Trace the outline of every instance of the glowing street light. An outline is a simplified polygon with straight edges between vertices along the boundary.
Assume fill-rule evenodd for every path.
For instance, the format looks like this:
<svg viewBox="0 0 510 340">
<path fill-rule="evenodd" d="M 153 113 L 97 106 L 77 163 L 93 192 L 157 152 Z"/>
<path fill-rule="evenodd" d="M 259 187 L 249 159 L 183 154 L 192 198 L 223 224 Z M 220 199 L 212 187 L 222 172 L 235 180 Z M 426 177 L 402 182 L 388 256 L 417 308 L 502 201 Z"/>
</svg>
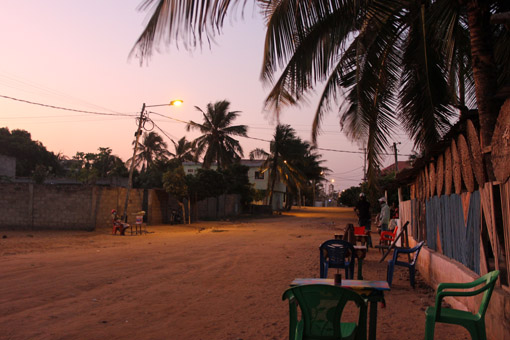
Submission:
<svg viewBox="0 0 510 340">
<path fill-rule="evenodd" d="M 128 182 L 124 210 L 123 214 L 124 222 L 127 222 L 127 211 L 129 198 L 129 194 L 132 187 L 132 178 L 134 169 L 136 153 L 142 128 L 147 120 L 148 118 L 146 108 L 150 107 L 169 106 L 179 106 L 183 104 L 183 101 L 179 99 L 170 101 L 170 103 L 166 104 L 151 105 L 147 105 L 143 103 L 138 123 L 138 127 L 135 136 L 136 136 L 134 148 L 130 166 Z"/>
</svg>

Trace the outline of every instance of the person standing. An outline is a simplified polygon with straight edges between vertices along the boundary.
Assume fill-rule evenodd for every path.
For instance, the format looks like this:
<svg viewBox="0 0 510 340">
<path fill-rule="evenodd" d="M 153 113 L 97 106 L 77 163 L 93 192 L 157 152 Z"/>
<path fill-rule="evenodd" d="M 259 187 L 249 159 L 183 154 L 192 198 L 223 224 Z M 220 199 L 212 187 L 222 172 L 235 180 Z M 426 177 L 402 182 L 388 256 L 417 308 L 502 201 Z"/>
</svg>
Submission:
<svg viewBox="0 0 510 340">
<path fill-rule="evenodd" d="M 367 201 L 365 193 L 360 193 L 358 202 L 354 210 L 358 216 L 358 222 L 359 226 L 364 226 L 366 232 L 368 236 L 368 245 L 372 248 L 372 242 L 370 233 L 371 231 L 371 224 L 370 203 Z"/>
<path fill-rule="evenodd" d="M 379 226 L 381 231 L 387 231 L 390 219 L 390 209 L 388 205 L 387 206 L 386 197 L 382 197 L 378 200 L 381 205 L 381 210 L 379 216 Z"/>
</svg>

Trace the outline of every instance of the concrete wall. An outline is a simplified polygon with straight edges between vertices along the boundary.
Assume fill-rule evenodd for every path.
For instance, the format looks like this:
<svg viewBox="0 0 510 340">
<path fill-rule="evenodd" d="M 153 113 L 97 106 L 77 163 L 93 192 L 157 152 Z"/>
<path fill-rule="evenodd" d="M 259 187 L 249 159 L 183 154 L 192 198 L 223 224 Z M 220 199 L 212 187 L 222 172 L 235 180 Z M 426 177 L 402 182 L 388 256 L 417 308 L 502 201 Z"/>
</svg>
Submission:
<svg viewBox="0 0 510 340">
<path fill-rule="evenodd" d="M 0 227 L 4 228 L 27 229 L 71 229 L 90 230 L 94 229 L 94 219 L 95 207 L 92 203 L 93 193 L 92 187 L 77 185 L 54 186 L 20 183 L 1 183 L 0 188 Z"/>
<path fill-rule="evenodd" d="M 97 228 L 111 227 L 112 223 L 111 209 L 115 209 L 119 214 L 123 215 L 127 188 L 119 187 L 91 186 L 78 184 L 66 185 L 54 185 L 23 183 L 0 183 L 0 229 L 30 229 L 34 230 L 53 229 L 80 230 L 93 230 Z M 144 210 L 144 189 L 131 189 L 128 204 L 128 223 L 134 224 L 137 211 L 146 210 L 146 223 L 150 225 L 169 223 L 172 210 L 181 212 L 178 202 L 163 190 L 153 189 L 147 191 L 147 204 Z M 238 215 L 241 214 L 240 195 L 222 195 L 219 199 L 211 198 L 199 202 L 197 206 L 199 219 L 212 219 Z"/>
<path fill-rule="evenodd" d="M 470 270 L 460 263 L 449 258 L 424 246 L 420 253 L 417 263 L 420 274 L 432 287 L 437 288 L 437 285 L 442 282 L 456 282 L 463 283 L 473 281 L 480 277 L 476 273 Z M 487 336 L 489 340 L 510 340 L 510 293 L 506 288 L 496 287 L 494 291 L 485 317 Z M 477 313 L 481 299 L 481 295 L 476 297 L 466 297 L 461 299 L 449 297 L 445 300 L 454 308 Z M 411 245 L 417 244 L 415 240 L 410 240 Z"/>
<path fill-rule="evenodd" d="M 123 213 L 126 192 L 126 188 L 116 188 L 81 185 L 40 185 L 29 183 L 0 183 L 0 229 L 31 229 L 35 230 L 42 229 L 93 230 L 97 227 L 111 227 L 111 210 L 116 209 L 119 213 Z M 142 210 L 143 190 L 132 189 L 130 193 L 128 211 L 133 212 Z M 128 223 L 134 223 L 135 218 L 134 214 L 129 214 Z"/>
<path fill-rule="evenodd" d="M 209 219 L 222 218 L 230 216 L 235 216 L 241 214 L 240 195 L 229 194 L 231 195 L 222 195 L 217 198 L 208 198 L 198 202 L 196 207 L 198 216 L 198 219 Z"/>
</svg>

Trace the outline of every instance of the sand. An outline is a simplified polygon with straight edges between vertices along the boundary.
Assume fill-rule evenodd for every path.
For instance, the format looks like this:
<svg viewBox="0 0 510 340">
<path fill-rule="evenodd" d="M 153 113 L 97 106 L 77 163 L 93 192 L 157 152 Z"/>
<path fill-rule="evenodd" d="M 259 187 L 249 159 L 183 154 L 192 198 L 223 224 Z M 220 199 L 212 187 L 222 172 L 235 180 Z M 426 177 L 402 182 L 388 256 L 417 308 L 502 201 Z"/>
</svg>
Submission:
<svg viewBox="0 0 510 340">
<path fill-rule="evenodd" d="M 148 226 L 149 234 L 140 236 L 112 236 L 110 228 L 101 228 L 93 232 L 63 231 L 1 231 L 0 248 L 0 339 L 162 339 L 221 340 L 288 339 L 288 304 L 280 298 L 295 277 L 319 277 L 318 245 L 344 229 L 346 224 L 356 222 L 351 208 L 302 208 L 270 218 L 217 222 L 203 222 L 182 226 Z M 378 339 L 423 339 L 425 322 L 424 309 L 434 303 L 434 291 L 423 282 L 418 273 L 416 289 L 410 288 L 407 271 L 397 268 L 391 292 L 386 293 L 386 308 L 378 308 Z M 386 280 L 386 262 L 378 263 L 381 255 L 376 249 L 370 249 L 363 269 L 364 279 Z M 458 326 L 438 325 L 435 339 L 469 339 L 468 333 Z"/>
</svg>

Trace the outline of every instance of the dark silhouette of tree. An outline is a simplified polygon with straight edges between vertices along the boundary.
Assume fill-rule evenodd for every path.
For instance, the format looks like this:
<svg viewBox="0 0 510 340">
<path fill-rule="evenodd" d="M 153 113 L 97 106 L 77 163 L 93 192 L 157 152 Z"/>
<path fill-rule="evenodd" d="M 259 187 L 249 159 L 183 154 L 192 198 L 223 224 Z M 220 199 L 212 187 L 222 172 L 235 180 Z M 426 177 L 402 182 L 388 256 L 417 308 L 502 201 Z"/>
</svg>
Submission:
<svg viewBox="0 0 510 340">
<path fill-rule="evenodd" d="M 0 128 L 0 154 L 16 158 L 16 176 L 21 177 L 28 177 L 32 175 L 35 169 L 39 166 L 38 173 L 42 172 L 48 172 L 47 175 L 61 175 L 63 171 L 57 155 L 47 150 L 45 146 L 41 142 L 32 140 L 30 133 L 24 130 L 15 129 L 11 131 L 7 128 Z"/>
<path fill-rule="evenodd" d="M 143 142 L 139 143 L 138 149 L 135 158 L 135 167 L 139 167 L 141 164 L 141 172 L 143 173 L 153 165 L 156 160 L 167 160 L 171 154 L 167 149 L 167 144 L 163 140 L 161 136 L 155 132 L 152 131 L 148 133 L 146 131 L 143 136 Z M 132 160 L 131 158 L 127 162 L 129 165 Z"/>
<path fill-rule="evenodd" d="M 193 141 L 196 148 L 196 159 L 203 155 L 203 167 L 208 168 L 216 161 L 218 169 L 224 168 L 237 161 L 243 156 L 243 151 L 239 141 L 231 136 L 247 136 L 247 127 L 244 125 L 232 125 L 233 121 L 238 117 L 240 111 L 229 111 L 230 105 L 229 101 L 225 100 L 207 104 L 207 109 L 204 111 L 198 107 L 195 108 L 202 113 L 204 120 L 202 124 L 191 121 L 187 126 L 188 131 L 192 129 L 196 129 L 200 131 L 202 135 Z"/>
<path fill-rule="evenodd" d="M 194 143 L 186 140 L 186 137 L 183 137 L 176 142 L 172 140 L 174 147 L 175 152 L 170 154 L 181 164 L 185 161 L 192 161 L 195 159 L 195 155 L 196 149 Z"/>
</svg>

